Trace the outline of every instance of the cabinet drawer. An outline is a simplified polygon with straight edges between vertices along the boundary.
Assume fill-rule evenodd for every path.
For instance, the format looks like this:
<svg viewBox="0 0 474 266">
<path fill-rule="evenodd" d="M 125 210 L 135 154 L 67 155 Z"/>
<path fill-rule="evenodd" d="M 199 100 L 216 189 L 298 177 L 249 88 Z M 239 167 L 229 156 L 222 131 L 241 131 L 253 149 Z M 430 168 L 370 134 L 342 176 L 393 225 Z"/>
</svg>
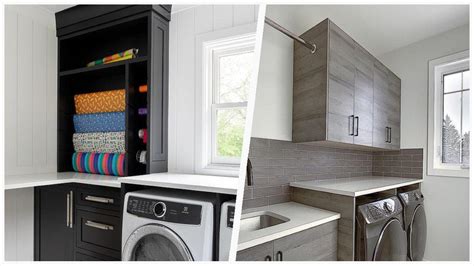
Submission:
<svg viewBox="0 0 474 266">
<path fill-rule="evenodd" d="M 81 187 L 77 189 L 77 193 L 76 204 L 79 205 L 97 208 L 116 211 L 120 211 L 121 202 L 120 195 L 120 190 L 115 188 L 101 187 L 88 188 Z"/>
<path fill-rule="evenodd" d="M 81 210 L 77 210 L 76 215 L 76 245 L 77 247 L 115 258 L 120 258 L 121 254 L 121 222 L 119 217 L 95 213 Z"/>
</svg>

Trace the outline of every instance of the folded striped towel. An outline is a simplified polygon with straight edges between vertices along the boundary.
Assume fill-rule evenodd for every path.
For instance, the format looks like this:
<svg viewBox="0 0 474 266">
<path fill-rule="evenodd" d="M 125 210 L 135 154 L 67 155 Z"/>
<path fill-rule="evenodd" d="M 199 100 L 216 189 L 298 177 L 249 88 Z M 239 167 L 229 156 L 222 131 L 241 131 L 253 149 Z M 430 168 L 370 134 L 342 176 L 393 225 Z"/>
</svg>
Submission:
<svg viewBox="0 0 474 266">
<path fill-rule="evenodd" d="M 108 175 L 123 176 L 125 175 L 125 161 L 126 157 L 124 153 L 87 153 L 77 152 L 72 155 L 72 164 L 74 171 L 79 172 L 87 173 Z"/>
</svg>

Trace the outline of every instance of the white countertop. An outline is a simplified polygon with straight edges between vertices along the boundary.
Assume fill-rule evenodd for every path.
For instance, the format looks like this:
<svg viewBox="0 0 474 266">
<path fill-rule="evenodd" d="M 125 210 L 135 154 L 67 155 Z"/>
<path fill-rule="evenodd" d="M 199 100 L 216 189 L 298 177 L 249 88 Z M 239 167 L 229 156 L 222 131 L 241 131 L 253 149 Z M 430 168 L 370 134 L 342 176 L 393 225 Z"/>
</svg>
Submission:
<svg viewBox="0 0 474 266">
<path fill-rule="evenodd" d="M 213 176 L 190 174 L 168 173 L 159 173 L 146 175 L 126 177 L 122 177 L 72 172 L 58 172 L 54 173 L 48 173 L 25 175 L 10 175 L 5 178 L 5 190 L 41 186 L 71 183 L 81 183 L 86 184 L 120 188 L 122 183 L 142 185 L 154 187 L 158 187 L 179 189 L 236 195 L 238 184 L 238 177 Z"/>
<path fill-rule="evenodd" d="M 239 184 L 239 180 L 237 177 L 215 176 L 191 174 L 169 173 L 155 173 L 153 174 L 118 178 L 121 183 L 123 183 L 158 187 L 181 189 L 188 190 L 236 195 Z"/>
<path fill-rule="evenodd" d="M 342 195 L 355 197 L 365 195 L 382 191 L 423 182 L 423 179 L 406 178 L 396 177 L 368 176 L 364 177 L 343 178 L 337 179 L 318 180 L 295 182 L 291 182 L 289 186 L 294 187 L 312 190 L 325 192 Z"/>
<path fill-rule="evenodd" d="M 93 174 L 82 173 L 72 172 L 58 172 L 54 173 L 48 173 L 25 175 L 9 175 L 5 177 L 5 190 L 41 186 L 52 185 L 68 183 L 81 183 L 85 184 L 96 185 L 121 188 L 121 185 L 116 176 L 101 175 Z"/>
<path fill-rule="evenodd" d="M 280 238 L 335 220 L 340 218 L 340 214 L 333 212 L 312 207 L 294 202 L 287 202 L 278 204 L 256 208 L 248 209 L 243 212 L 242 218 L 255 216 L 253 214 L 264 212 L 272 212 L 280 216 L 287 217 L 289 221 L 276 225 L 255 231 L 241 231 L 239 234 L 238 251 L 242 250 Z"/>
</svg>

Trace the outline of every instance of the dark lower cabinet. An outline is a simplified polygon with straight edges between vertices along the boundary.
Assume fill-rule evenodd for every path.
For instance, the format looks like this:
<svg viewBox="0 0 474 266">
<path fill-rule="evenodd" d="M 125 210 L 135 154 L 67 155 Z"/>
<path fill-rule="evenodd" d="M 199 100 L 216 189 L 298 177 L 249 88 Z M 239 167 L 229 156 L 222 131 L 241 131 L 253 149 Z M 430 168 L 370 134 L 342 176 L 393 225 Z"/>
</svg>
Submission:
<svg viewBox="0 0 474 266">
<path fill-rule="evenodd" d="M 333 261 L 337 260 L 337 228 L 338 222 L 337 220 L 315 227 L 287 236 L 237 252 L 237 261 Z"/>
<path fill-rule="evenodd" d="M 35 260 L 42 261 L 106 260 L 121 260 L 121 232 L 120 189 L 79 184 L 68 184 L 39 187 L 35 188 Z"/>
<path fill-rule="evenodd" d="M 74 259 L 74 226 L 71 222 L 71 195 L 72 189 L 70 186 L 59 185 L 55 186 L 48 186 L 35 189 L 35 260 L 50 261 L 68 261 Z"/>
</svg>

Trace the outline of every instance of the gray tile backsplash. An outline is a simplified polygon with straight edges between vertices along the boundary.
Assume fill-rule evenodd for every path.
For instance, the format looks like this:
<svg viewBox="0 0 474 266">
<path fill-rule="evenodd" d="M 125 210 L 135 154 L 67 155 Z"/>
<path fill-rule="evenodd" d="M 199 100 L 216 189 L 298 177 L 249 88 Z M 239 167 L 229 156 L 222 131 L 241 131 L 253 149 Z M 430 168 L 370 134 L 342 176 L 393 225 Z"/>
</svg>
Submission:
<svg viewBox="0 0 474 266">
<path fill-rule="evenodd" d="M 386 175 L 399 176 L 412 177 L 416 175 L 421 178 L 420 168 L 422 169 L 423 154 L 421 149 L 414 149 L 391 152 L 377 152 L 335 148 L 325 147 L 307 144 L 297 144 L 292 142 L 257 138 L 251 138 L 249 157 L 253 165 L 254 186 L 245 186 L 243 208 L 246 209 L 290 201 L 290 191 L 289 182 L 298 181 L 364 176 L 379 175 Z"/>
</svg>

